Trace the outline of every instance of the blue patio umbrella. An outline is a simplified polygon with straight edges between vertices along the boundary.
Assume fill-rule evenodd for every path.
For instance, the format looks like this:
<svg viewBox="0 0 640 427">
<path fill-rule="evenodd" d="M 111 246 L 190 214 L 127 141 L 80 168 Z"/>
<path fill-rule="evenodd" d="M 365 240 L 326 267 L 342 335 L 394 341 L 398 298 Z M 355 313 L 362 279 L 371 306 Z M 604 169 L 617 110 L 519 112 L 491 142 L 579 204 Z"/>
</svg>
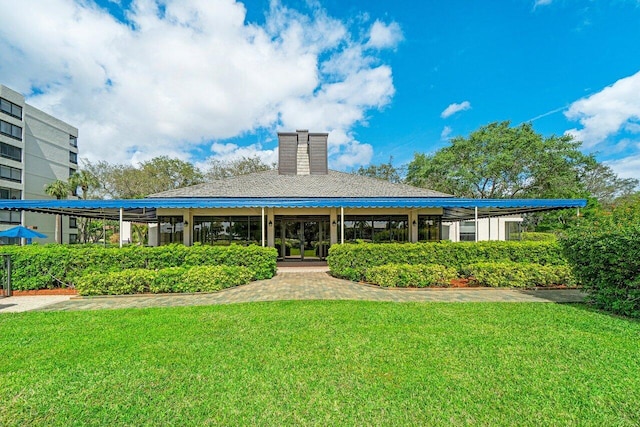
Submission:
<svg viewBox="0 0 640 427">
<path fill-rule="evenodd" d="M 32 238 L 46 238 L 47 236 L 25 227 L 21 225 L 14 227 L 0 232 L 0 237 L 23 238 L 27 239 L 27 244 L 30 244 Z"/>
</svg>

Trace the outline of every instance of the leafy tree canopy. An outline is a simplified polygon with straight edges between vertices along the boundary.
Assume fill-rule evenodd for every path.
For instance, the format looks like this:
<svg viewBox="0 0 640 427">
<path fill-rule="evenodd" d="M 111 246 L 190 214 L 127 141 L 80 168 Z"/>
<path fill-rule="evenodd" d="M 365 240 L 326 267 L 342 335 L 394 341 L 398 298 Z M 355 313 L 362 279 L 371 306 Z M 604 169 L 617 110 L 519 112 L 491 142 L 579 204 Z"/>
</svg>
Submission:
<svg viewBox="0 0 640 427">
<path fill-rule="evenodd" d="M 215 180 L 227 178 L 235 176 L 275 169 L 276 165 L 275 163 L 270 165 L 265 163 L 257 156 L 243 158 L 227 161 L 223 161 L 215 159 L 211 159 L 208 164 L 208 168 L 205 174 L 206 178 L 210 180 Z"/>
<path fill-rule="evenodd" d="M 71 192 L 71 188 L 67 182 L 60 180 L 56 180 L 46 185 L 44 188 L 45 193 L 59 200 L 67 198 Z"/>
<path fill-rule="evenodd" d="M 99 181 L 97 177 L 92 173 L 86 170 L 79 170 L 70 176 L 68 184 L 71 192 L 77 194 L 77 190 L 79 189 L 82 191 L 78 195 L 83 199 L 88 199 L 90 196 L 90 191 L 99 187 Z"/>
<path fill-rule="evenodd" d="M 386 180 L 394 183 L 398 183 L 402 182 L 399 169 L 392 164 L 394 158 L 390 157 L 389 162 L 376 165 L 370 165 L 366 167 L 360 166 L 358 170 L 355 173 L 359 175 Z"/>
<path fill-rule="evenodd" d="M 85 162 L 84 169 L 95 177 L 101 186 L 94 192 L 97 197 L 118 198 L 127 199 L 144 197 L 148 195 L 164 191 L 202 183 L 204 179 L 203 173 L 191 163 L 176 159 L 172 159 L 166 156 L 161 156 L 142 163 L 137 167 L 131 165 L 111 164 L 105 161 L 100 161 L 96 163 Z"/>
<path fill-rule="evenodd" d="M 531 124 L 524 124 L 511 128 L 509 121 L 488 124 L 473 132 L 467 137 L 452 138 L 450 145 L 430 155 L 417 153 L 408 166 L 407 183 L 440 191 L 462 197 L 489 198 L 524 198 L 535 197 L 546 198 L 583 197 L 592 196 L 608 202 L 618 196 L 631 192 L 638 184 L 638 180 L 618 178 L 609 167 L 598 163 L 593 155 L 586 155 L 579 150 L 581 143 L 566 135 L 545 137 L 534 131 Z"/>
</svg>

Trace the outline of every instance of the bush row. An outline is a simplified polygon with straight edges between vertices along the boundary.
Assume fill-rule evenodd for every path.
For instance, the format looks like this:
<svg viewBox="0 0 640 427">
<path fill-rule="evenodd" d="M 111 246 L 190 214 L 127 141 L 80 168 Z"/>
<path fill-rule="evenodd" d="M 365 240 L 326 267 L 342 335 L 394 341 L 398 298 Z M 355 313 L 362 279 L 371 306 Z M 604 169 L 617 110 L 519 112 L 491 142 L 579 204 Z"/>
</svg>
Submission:
<svg viewBox="0 0 640 427">
<path fill-rule="evenodd" d="M 521 239 L 524 241 L 557 241 L 557 237 L 555 233 L 541 232 L 521 232 Z"/>
<path fill-rule="evenodd" d="M 275 275 L 277 255 L 275 249 L 256 246 L 215 246 L 197 245 L 189 247 L 181 245 L 169 245 L 157 247 L 144 247 L 132 246 L 121 248 L 109 248 L 93 245 L 78 246 L 54 245 L 4 246 L 1 251 L 12 255 L 12 287 L 17 290 L 24 290 L 54 288 L 74 284 L 78 277 L 94 272 L 98 273 L 115 272 L 131 269 L 142 269 L 155 270 L 173 267 L 185 267 L 211 265 L 242 266 L 250 271 L 253 279 L 266 279 Z"/>
<path fill-rule="evenodd" d="M 388 264 L 369 268 L 366 273 L 366 281 L 385 287 L 446 287 L 450 286 L 451 280 L 457 277 L 457 273 L 455 269 L 436 264 L 419 264 L 415 265 L 403 264 Z"/>
<path fill-rule="evenodd" d="M 195 267 L 171 267 L 159 270 L 139 269 L 128 269 L 117 272 L 97 273 L 91 273 L 78 277 L 76 283 L 76 288 L 79 294 L 87 296 L 104 295 L 116 295 L 146 293 L 211 292 L 248 283 L 252 277 L 252 273 L 248 268 L 240 266 L 199 266 Z"/>
<path fill-rule="evenodd" d="M 572 275 L 570 267 L 565 265 L 543 265 L 532 263 L 494 262 L 486 262 L 468 265 L 462 269 L 462 275 L 470 278 L 470 285 L 475 286 L 500 287 L 516 287 L 520 288 L 533 287 L 543 287 L 559 285 L 575 286 L 575 281 Z"/>
<path fill-rule="evenodd" d="M 637 222 L 630 225 L 624 225 L 617 227 L 608 227 L 601 231 L 594 227 L 589 229 L 579 230 L 561 240 L 561 244 L 577 279 L 581 282 L 593 303 L 600 308 L 619 314 L 632 317 L 640 317 L 640 226 Z"/>
<path fill-rule="evenodd" d="M 543 265 L 566 265 L 567 262 L 558 243 L 554 241 L 522 241 L 514 242 L 492 241 L 490 242 L 448 242 L 392 244 L 355 244 L 333 245 L 330 249 L 327 261 L 333 275 L 356 281 L 365 280 L 367 270 L 373 267 L 389 264 L 439 264 L 459 270 L 465 266 L 482 262 L 508 262 L 531 263 Z"/>
</svg>

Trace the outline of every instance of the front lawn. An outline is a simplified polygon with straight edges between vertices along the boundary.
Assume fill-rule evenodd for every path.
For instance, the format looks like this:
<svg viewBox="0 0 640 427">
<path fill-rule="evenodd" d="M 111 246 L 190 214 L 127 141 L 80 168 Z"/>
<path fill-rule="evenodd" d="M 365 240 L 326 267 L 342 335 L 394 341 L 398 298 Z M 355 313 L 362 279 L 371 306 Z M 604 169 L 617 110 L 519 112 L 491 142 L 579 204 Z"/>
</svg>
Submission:
<svg viewBox="0 0 640 427">
<path fill-rule="evenodd" d="M 637 425 L 640 415 L 640 326 L 638 322 L 591 311 L 580 305 L 507 303 L 411 304 L 338 301 L 244 303 L 224 306 L 10 314 L 0 314 L 0 425 L 397 425 Z"/>
</svg>

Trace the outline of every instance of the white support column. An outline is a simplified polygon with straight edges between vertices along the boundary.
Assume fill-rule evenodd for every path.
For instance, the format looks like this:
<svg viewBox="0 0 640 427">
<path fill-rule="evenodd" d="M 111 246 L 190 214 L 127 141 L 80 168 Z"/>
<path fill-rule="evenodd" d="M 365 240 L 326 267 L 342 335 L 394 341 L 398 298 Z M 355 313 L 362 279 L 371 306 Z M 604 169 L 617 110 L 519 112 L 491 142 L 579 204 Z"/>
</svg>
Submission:
<svg viewBox="0 0 640 427">
<path fill-rule="evenodd" d="M 265 226 L 265 210 L 263 206 L 261 209 L 261 243 L 263 248 L 265 245 L 265 232 L 264 234 Z"/>
<path fill-rule="evenodd" d="M 267 208 L 267 216 L 266 220 L 268 225 L 267 230 L 267 245 L 270 247 L 275 247 L 275 221 L 274 208 L 270 207 L 271 208 Z"/>
<path fill-rule="evenodd" d="M 119 247 L 122 248 L 123 246 L 122 232 L 123 226 L 123 208 L 121 207 L 119 211 Z"/>
<path fill-rule="evenodd" d="M 419 236 L 418 229 L 419 225 L 418 220 L 418 215 L 417 211 L 413 210 L 411 211 L 410 211 L 408 216 L 410 235 L 409 241 L 412 242 L 418 242 Z"/>
<path fill-rule="evenodd" d="M 344 225 L 345 221 L 344 214 L 344 207 L 341 207 L 341 216 L 340 220 L 341 228 L 341 244 L 344 244 Z"/>
<path fill-rule="evenodd" d="M 338 242 L 338 236 L 337 223 L 338 218 L 337 213 L 337 209 L 335 208 L 331 208 L 330 211 L 330 243 L 331 245 L 339 243 Z"/>
<path fill-rule="evenodd" d="M 476 205 L 475 210 L 475 242 L 478 242 L 478 209 Z"/>
</svg>

